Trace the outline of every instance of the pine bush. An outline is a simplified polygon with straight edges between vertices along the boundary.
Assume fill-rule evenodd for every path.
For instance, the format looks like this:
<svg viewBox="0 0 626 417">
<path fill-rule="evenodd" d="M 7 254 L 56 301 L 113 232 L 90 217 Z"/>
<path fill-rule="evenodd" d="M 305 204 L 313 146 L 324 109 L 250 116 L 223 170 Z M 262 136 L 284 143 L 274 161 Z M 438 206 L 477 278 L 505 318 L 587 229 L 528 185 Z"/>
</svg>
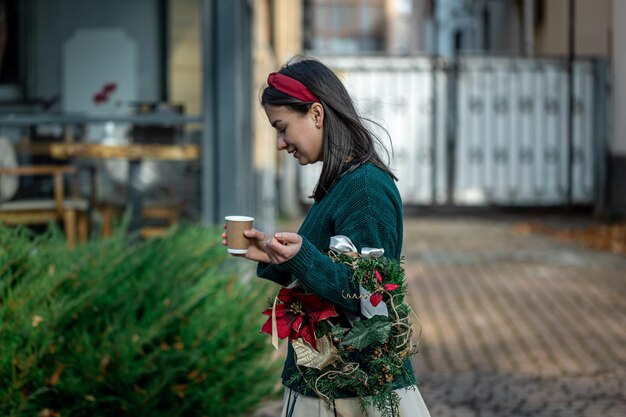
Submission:
<svg viewBox="0 0 626 417">
<path fill-rule="evenodd" d="M 147 416 L 244 416 L 262 399 L 275 393 L 280 364 L 271 360 L 271 346 L 259 332 L 270 285 L 260 280 L 244 282 L 222 245 L 216 229 L 199 226 L 181 228 L 160 239 L 137 242 L 120 233 L 109 239 L 94 240 L 69 252 L 61 233 L 54 229 L 43 235 L 36 235 L 23 228 L 0 228 L 0 415 L 8 417 L 37 416 Z"/>
</svg>

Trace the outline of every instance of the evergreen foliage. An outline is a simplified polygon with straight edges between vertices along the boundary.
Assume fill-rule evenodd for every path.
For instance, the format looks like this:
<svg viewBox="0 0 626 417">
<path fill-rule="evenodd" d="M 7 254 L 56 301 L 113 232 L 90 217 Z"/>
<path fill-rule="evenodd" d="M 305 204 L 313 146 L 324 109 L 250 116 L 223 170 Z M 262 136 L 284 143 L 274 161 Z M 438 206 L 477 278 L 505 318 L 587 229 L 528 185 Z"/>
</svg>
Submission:
<svg viewBox="0 0 626 417">
<path fill-rule="evenodd" d="M 316 338 L 330 337 L 336 350 L 328 349 L 318 353 L 319 357 L 334 356 L 333 360 L 323 367 L 308 366 L 305 362 L 297 361 L 298 371 L 287 381 L 287 385 L 305 385 L 331 407 L 336 399 L 344 397 L 346 392 L 360 399 L 361 408 L 374 407 L 384 417 L 398 417 L 400 397 L 395 391 L 397 381 L 412 381 L 406 388 L 413 389 L 415 381 L 410 368 L 406 366 L 407 361 L 418 352 L 412 339 L 413 311 L 404 300 L 407 293 L 403 260 L 395 260 L 384 257 L 373 257 L 367 258 L 330 251 L 329 255 L 336 262 L 350 266 L 354 272 L 352 278 L 354 284 L 366 290 L 369 295 L 360 292 L 353 296 L 361 300 L 362 312 L 364 303 L 374 304 L 373 299 L 378 296 L 377 306 L 384 301 L 386 308 L 385 313 L 361 317 L 349 323 L 341 318 L 332 317 L 316 322 Z M 300 291 L 308 291 L 301 283 Z M 317 364 L 322 361 L 312 361 Z"/>
<path fill-rule="evenodd" d="M 132 243 L 123 233 L 108 239 L 92 241 L 69 252 L 61 233 L 54 229 L 44 235 L 35 235 L 24 228 L 5 228 L 0 225 L 0 415 L 8 417 L 36 416 L 244 416 L 262 399 L 275 392 L 280 364 L 271 360 L 271 345 L 258 333 L 264 303 L 270 290 L 269 285 L 258 280 L 243 282 L 230 262 L 216 229 L 197 226 L 181 228 L 160 239 Z"/>
</svg>

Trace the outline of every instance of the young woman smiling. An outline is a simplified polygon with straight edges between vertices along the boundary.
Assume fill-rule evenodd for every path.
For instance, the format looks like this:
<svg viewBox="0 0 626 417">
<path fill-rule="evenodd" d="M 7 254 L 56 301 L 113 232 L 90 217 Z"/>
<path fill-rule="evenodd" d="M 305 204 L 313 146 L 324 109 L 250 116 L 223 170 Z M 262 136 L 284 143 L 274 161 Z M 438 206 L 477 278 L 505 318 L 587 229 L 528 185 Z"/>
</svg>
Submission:
<svg viewBox="0 0 626 417">
<path fill-rule="evenodd" d="M 262 93 L 261 103 L 271 125 L 277 130 L 277 146 L 279 151 L 287 151 L 302 165 L 322 163 L 322 171 L 312 195 L 314 202 L 297 233 L 280 232 L 269 235 L 255 228 L 244 233 L 251 243 L 245 258 L 258 262 L 257 275 L 285 286 L 296 280 L 323 299 L 333 304 L 337 312 L 355 315 L 360 315 L 360 300 L 344 296 L 358 291 L 350 279 L 354 271 L 345 265 L 333 262 L 327 255 L 331 236 L 343 235 L 349 237 L 357 248 L 383 248 L 386 257 L 397 260 L 401 257 L 403 234 L 403 214 L 401 197 L 395 184 L 397 179 L 375 150 L 375 136 L 366 128 L 342 82 L 331 70 L 319 61 L 311 59 L 300 59 L 291 62 L 268 77 L 268 85 Z M 283 416 L 305 417 L 326 416 L 357 416 L 364 415 L 353 392 L 342 392 L 333 409 L 329 409 L 310 387 L 293 376 L 298 374 L 293 348 L 290 343 L 282 377 L 286 389 Z M 415 378 L 394 381 L 394 387 L 401 398 L 399 416 L 428 417 L 429 413 L 415 385 Z M 368 409 L 368 416 L 373 417 L 380 415 L 376 409 Z M 406 360 L 405 366 L 413 376 L 410 363 Z"/>
</svg>

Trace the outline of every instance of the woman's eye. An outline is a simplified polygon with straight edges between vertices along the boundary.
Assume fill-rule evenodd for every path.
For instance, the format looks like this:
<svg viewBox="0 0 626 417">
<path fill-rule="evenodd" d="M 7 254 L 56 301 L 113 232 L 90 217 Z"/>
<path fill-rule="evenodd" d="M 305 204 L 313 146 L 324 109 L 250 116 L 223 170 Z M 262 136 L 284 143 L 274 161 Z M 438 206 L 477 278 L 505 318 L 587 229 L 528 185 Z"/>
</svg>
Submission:
<svg viewBox="0 0 626 417">
<path fill-rule="evenodd" d="M 281 129 L 280 128 L 279 133 L 284 134 L 286 132 L 286 128 L 282 128 L 284 129 Z"/>
</svg>

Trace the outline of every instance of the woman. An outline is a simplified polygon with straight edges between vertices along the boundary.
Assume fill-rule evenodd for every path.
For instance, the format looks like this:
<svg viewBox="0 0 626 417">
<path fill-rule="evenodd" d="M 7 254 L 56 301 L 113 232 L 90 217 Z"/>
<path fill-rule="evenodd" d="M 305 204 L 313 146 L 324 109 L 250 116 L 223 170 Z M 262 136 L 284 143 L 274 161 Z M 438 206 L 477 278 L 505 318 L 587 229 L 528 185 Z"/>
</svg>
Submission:
<svg viewBox="0 0 626 417">
<path fill-rule="evenodd" d="M 286 151 L 298 160 L 300 165 L 322 162 L 322 171 L 313 193 L 314 202 L 297 234 L 284 232 L 268 235 L 254 228 L 244 233 L 251 242 L 246 258 L 258 262 L 257 275 L 286 286 L 296 279 L 308 289 L 333 304 L 336 310 L 358 315 L 360 311 L 360 302 L 344 295 L 357 292 L 350 280 L 353 271 L 345 265 L 336 263 L 326 255 L 331 236 L 342 235 L 349 237 L 358 249 L 365 247 L 383 248 L 387 258 L 400 259 L 403 235 L 402 202 L 395 183 L 396 178 L 374 149 L 374 137 L 363 124 L 343 84 L 330 69 L 318 61 L 309 58 L 287 64 L 277 73 L 269 74 L 268 85 L 263 92 L 261 102 L 270 123 L 277 131 L 278 150 Z M 334 409 L 329 409 L 302 381 L 298 381 L 293 349 L 290 343 L 282 377 L 283 383 L 286 387 L 283 416 L 361 416 L 358 400 L 348 392 L 342 393 L 342 399 L 336 400 Z M 403 389 L 416 384 L 413 378 L 395 381 L 394 387 L 401 396 L 400 415 L 414 417 L 429 416 L 428 412 L 417 389 Z M 377 416 L 376 410 L 369 410 L 368 416 Z M 410 371 L 410 362 L 404 364 Z"/>
</svg>

